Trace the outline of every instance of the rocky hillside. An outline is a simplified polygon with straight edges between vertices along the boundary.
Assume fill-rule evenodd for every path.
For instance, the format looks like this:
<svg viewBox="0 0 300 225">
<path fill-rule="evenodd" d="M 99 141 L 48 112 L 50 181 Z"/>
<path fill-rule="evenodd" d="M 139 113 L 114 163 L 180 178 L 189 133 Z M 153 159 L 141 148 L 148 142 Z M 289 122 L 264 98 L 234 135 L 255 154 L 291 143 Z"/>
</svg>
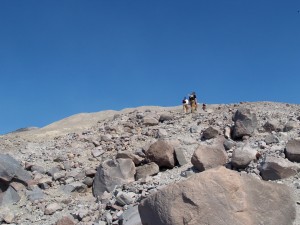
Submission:
<svg viewBox="0 0 300 225">
<path fill-rule="evenodd" d="M 300 163 L 300 105 L 268 102 L 208 105 L 206 111 L 184 114 L 181 106 L 167 108 L 150 106 L 118 111 L 105 111 L 97 113 L 75 115 L 39 129 L 23 129 L 0 137 L 0 224 L 39 225 L 64 225 L 81 224 L 94 225 L 116 224 L 133 225 L 186 224 L 191 225 L 212 224 L 216 225 L 241 224 L 300 225 L 300 183 L 299 179 Z"/>
</svg>

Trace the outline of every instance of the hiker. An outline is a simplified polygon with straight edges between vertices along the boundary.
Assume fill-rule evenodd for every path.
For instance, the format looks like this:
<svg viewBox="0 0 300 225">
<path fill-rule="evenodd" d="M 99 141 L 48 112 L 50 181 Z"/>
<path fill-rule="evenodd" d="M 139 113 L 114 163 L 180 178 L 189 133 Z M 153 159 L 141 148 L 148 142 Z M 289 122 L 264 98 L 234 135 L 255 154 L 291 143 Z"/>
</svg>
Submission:
<svg viewBox="0 0 300 225">
<path fill-rule="evenodd" d="M 196 94 L 195 92 L 191 92 L 193 93 L 189 95 L 189 102 L 191 107 L 191 111 L 192 113 L 196 111 L 197 111 L 197 99 Z"/>
<path fill-rule="evenodd" d="M 206 111 L 206 104 L 204 103 L 203 102 L 202 107 L 203 111 Z"/>
<path fill-rule="evenodd" d="M 189 101 L 185 96 L 183 100 L 182 101 L 184 114 L 185 113 L 189 112 L 188 111 L 189 105 Z"/>
</svg>

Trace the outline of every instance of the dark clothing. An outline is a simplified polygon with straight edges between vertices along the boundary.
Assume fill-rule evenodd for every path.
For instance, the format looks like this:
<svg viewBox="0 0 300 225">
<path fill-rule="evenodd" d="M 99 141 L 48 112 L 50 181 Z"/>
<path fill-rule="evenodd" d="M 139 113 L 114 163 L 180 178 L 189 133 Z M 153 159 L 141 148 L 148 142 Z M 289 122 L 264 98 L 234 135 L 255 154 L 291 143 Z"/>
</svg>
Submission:
<svg viewBox="0 0 300 225">
<path fill-rule="evenodd" d="M 191 101 L 196 99 L 196 95 L 190 95 L 189 98 L 190 102 Z"/>
</svg>

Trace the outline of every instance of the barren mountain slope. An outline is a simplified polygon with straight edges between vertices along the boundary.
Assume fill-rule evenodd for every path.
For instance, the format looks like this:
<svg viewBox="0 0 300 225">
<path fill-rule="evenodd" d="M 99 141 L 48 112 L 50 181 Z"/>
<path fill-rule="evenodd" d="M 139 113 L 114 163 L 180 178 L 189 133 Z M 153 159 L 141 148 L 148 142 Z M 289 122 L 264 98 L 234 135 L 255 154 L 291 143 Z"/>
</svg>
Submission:
<svg viewBox="0 0 300 225">
<path fill-rule="evenodd" d="M 0 221 L 11 223 L 27 225 L 53 225 L 63 216 L 72 215 L 76 224 L 110 224 L 111 219 L 114 225 L 122 220 L 122 213 L 126 214 L 128 209 L 167 185 L 185 180 L 188 176 L 198 172 L 190 161 L 198 146 L 213 146 L 221 143 L 225 140 L 224 131 L 235 124 L 232 118 L 237 109 L 247 108 L 257 115 L 257 125 L 252 135 L 236 140 L 229 139 L 231 146 L 225 151 L 228 158 L 226 167 L 233 169 L 244 175 L 248 174 L 261 180 L 260 166 L 268 156 L 281 160 L 287 160 L 284 151 L 288 142 L 300 137 L 300 106 L 293 104 L 266 102 L 247 103 L 208 105 L 206 111 L 200 109 L 195 113 L 183 114 L 181 106 L 171 107 L 146 106 L 118 111 L 108 111 L 78 114 L 61 120 L 42 128 L 0 136 L 0 153 L 8 153 L 18 161 L 29 172 L 33 179 L 33 183 L 18 193 L 21 197 L 20 201 L 14 204 L 6 204 L 1 206 Z M 171 141 L 179 148 L 188 162 L 181 166 L 177 165 L 171 169 L 162 169 L 156 174 L 145 179 L 135 181 L 117 188 L 117 190 L 100 199 L 93 197 L 91 182 L 94 177 L 96 169 L 106 160 L 115 159 L 119 153 L 130 152 L 135 155 L 143 158 L 149 147 L 159 139 Z M 253 160 L 246 168 L 240 169 L 231 167 L 231 162 L 234 152 L 245 145 L 261 154 L 259 160 Z M 295 204 L 300 201 L 300 181 L 298 173 L 289 177 L 268 182 L 282 183 L 291 187 L 295 195 Z M 117 193 L 128 193 L 133 203 L 119 206 Z M 217 131 L 217 135 L 208 139 L 203 139 L 203 132 L 210 127 Z M 297 215 L 294 225 L 300 225 L 300 209 L 297 205 Z M 269 123 L 274 125 L 276 129 L 272 131 L 266 131 L 265 124 Z M 54 207 L 54 213 L 49 213 L 50 207 Z M 137 168 L 147 163 L 143 161 Z M 9 214 L 13 219 L 4 217 Z M 269 142 L 270 135 L 274 138 Z"/>
</svg>

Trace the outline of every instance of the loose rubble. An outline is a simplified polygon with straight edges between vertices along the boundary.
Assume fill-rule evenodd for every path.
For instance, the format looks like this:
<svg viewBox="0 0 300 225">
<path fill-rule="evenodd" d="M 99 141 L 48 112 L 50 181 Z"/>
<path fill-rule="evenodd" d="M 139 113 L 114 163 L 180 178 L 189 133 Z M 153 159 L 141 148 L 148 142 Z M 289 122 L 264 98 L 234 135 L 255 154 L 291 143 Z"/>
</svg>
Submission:
<svg viewBox="0 0 300 225">
<path fill-rule="evenodd" d="M 269 102 L 207 105 L 205 112 L 198 108 L 198 112 L 185 114 L 180 107 L 142 107 L 117 111 L 108 111 L 92 114 L 80 114 L 52 124 L 44 128 L 24 129 L 0 137 L 0 224 L 35 225 L 108 225 L 116 224 L 131 225 L 151 224 L 185 224 L 205 224 L 210 223 L 215 225 L 222 224 L 287 224 L 300 225 L 300 182 L 299 178 L 300 158 L 300 105 Z M 165 210 L 159 212 L 155 209 L 158 205 Z M 205 204 L 212 204 L 208 213 Z M 214 203 L 215 201 L 224 203 L 221 207 Z M 197 215 L 206 215 L 201 218 Z"/>
</svg>

